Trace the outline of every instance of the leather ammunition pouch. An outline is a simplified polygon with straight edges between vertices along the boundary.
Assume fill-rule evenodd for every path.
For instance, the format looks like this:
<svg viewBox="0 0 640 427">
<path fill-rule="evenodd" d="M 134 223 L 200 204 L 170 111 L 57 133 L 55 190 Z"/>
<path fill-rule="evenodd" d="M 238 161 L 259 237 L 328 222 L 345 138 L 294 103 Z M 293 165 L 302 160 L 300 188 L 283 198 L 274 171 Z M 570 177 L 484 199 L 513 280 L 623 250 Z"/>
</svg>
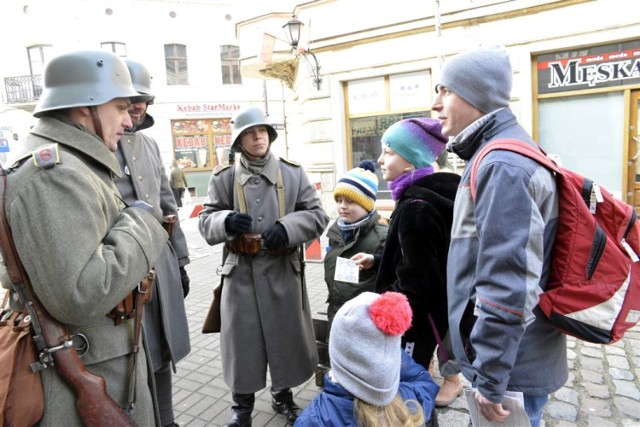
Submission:
<svg viewBox="0 0 640 427">
<path fill-rule="evenodd" d="M 246 255 L 255 255 L 259 253 L 261 249 L 261 234 L 254 234 L 246 233 L 248 234 L 243 234 L 230 241 L 225 244 L 227 249 L 232 252 L 239 254 Z"/>
<path fill-rule="evenodd" d="M 119 325 L 123 320 L 135 318 L 137 305 L 141 303 L 143 305 L 152 300 L 153 283 L 155 276 L 155 271 L 151 270 L 143 280 L 138 285 L 138 287 L 133 290 L 109 312 L 108 316 L 114 319 L 114 324 Z"/>
<path fill-rule="evenodd" d="M 251 256 L 262 255 L 281 255 L 293 253 L 298 249 L 295 247 L 288 247 L 284 246 L 276 249 L 266 249 L 262 247 L 262 236 L 259 234 L 252 234 L 248 233 L 239 236 L 225 244 L 226 249 L 234 253 L 238 254 Z"/>
</svg>

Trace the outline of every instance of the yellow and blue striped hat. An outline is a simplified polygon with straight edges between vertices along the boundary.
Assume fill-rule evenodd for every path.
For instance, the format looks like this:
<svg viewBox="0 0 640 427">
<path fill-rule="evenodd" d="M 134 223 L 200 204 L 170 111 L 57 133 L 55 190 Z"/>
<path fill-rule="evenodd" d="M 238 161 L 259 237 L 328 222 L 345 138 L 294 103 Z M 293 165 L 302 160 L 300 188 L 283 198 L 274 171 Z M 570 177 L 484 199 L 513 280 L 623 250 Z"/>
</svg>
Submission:
<svg viewBox="0 0 640 427">
<path fill-rule="evenodd" d="M 370 160 L 364 160 L 355 168 L 347 172 L 344 177 L 339 180 L 334 191 L 334 200 L 341 196 L 348 198 L 364 208 L 367 212 L 371 212 L 374 208 L 374 204 L 378 190 L 378 178 L 375 173 L 375 163 Z"/>
</svg>

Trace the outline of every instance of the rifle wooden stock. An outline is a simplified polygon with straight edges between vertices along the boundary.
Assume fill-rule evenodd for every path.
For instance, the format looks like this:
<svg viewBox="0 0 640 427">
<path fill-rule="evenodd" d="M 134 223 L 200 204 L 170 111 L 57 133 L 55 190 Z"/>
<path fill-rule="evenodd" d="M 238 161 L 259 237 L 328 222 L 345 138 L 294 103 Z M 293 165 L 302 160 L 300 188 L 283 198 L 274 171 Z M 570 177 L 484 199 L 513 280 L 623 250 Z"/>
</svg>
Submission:
<svg viewBox="0 0 640 427">
<path fill-rule="evenodd" d="M 74 391 L 76 395 L 76 408 L 85 425 L 90 426 L 137 426 L 132 418 L 106 393 L 106 382 L 103 377 L 93 374 L 86 369 L 74 346 L 61 349 L 52 353 L 56 368 L 59 374 Z M 42 327 L 42 334 L 49 347 L 71 339 L 65 327 L 50 317 L 44 310 L 38 310 Z"/>
<path fill-rule="evenodd" d="M 137 426 L 132 418 L 107 394 L 105 379 L 88 371 L 81 360 L 75 348 L 72 344 L 51 353 L 54 360 L 56 369 L 65 382 L 73 389 L 77 397 L 76 404 L 79 415 L 86 426 Z M 7 274 L 14 286 L 23 286 L 30 299 L 22 303 L 31 304 L 38 318 L 43 338 L 47 348 L 59 347 L 66 342 L 71 343 L 71 338 L 65 326 L 50 315 L 35 294 L 28 276 L 18 256 L 6 216 L 4 200 L 5 196 L 6 176 L 2 173 L 0 187 L 0 249 L 7 270 Z"/>
</svg>

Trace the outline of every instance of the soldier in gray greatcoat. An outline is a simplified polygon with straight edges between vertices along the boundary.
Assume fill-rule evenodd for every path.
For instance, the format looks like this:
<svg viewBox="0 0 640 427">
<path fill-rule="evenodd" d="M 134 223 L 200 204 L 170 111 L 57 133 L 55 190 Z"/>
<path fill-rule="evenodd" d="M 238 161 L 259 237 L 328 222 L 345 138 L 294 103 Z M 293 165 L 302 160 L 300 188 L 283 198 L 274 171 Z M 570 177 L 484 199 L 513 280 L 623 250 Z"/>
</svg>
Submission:
<svg viewBox="0 0 640 427">
<path fill-rule="evenodd" d="M 134 319 L 126 319 L 116 325 L 108 313 L 136 287 L 152 267 L 166 246 L 167 234 L 146 203 L 137 201 L 128 206 L 123 203 L 112 179 L 121 173 L 114 152 L 125 129 L 132 126 L 127 110 L 131 97 L 137 95 L 124 62 L 114 54 L 104 51 L 81 51 L 61 55 L 49 61 L 44 74 L 44 90 L 34 112 L 39 120 L 21 147 L 24 151 L 8 176 L 5 196 L 6 214 L 18 252 L 35 291 L 45 308 L 75 336 L 73 342 L 87 350 L 81 359 L 87 370 L 105 379 L 109 396 L 122 408 L 128 408 L 133 419 L 139 426 L 154 426 L 157 422 L 144 348 L 140 349 L 134 366 L 133 351 L 141 342 L 134 342 Z M 53 366 L 42 371 L 45 411 L 40 426 L 84 426 L 76 409 L 76 395 Z"/>
<path fill-rule="evenodd" d="M 314 189 L 299 164 L 277 158 L 269 149 L 277 134 L 259 109 L 251 107 L 240 112 L 233 120 L 232 150 L 237 152 L 234 165 L 217 170 L 210 179 L 207 198 L 199 218 L 200 233 L 210 245 L 225 243 L 229 250 L 220 273 L 224 279 L 221 303 L 221 350 L 224 382 L 231 388 L 233 401 L 233 418 L 227 426 L 250 426 L 255 393 L 266 386 L 266 374 L 268 365 L 271 379 L 272 407 L 293 424 L 301 409 L 293 401 L 291 389 L 307 380 L 314 372 L 318 359 L 307 292 L 301 279 L 301 262 L 299 246 L 320 236 L 329 220 Z M 241 247 L 248 233 L 261 234 L 261 248 Z"/>
<path fill-rule="evenodd" d="M 155 265 L 155 279 L 152 298 L 145 308 L 143 321 L 149 356 L 153 368 L 161 422 L 162 427 L 175 426 L 172 397 L 172 368 L 175 372 L 175 364 L 190 352 L 189 329 L 183 299 L 189 291 L 189 278 L 184 266 L 190 262 L 185 235 L 177 221 L 174 226 L 173 234 Z M 122 176 L 115 181 L 124 201 L 128 203 L 140 199 L 150 204 L 153 208 L 153 214 L 161 223 L 164 216 L 173 215 L 177 216 L 177 206 L 163 165 L 158 146 L 155 140 L 139 131 L 151 127 L 155 122 L 147 112 L 148 105 L 153 103 L 154 97 L 151 93 L 151 75 L 148 70 L 142 63 L 129 59 L 125 59 L 134 87 L 140 96 L 132 98 L 129 113 L 133 125 L 120 140 L 116 154 L 122 170 Z"/>
</svg>

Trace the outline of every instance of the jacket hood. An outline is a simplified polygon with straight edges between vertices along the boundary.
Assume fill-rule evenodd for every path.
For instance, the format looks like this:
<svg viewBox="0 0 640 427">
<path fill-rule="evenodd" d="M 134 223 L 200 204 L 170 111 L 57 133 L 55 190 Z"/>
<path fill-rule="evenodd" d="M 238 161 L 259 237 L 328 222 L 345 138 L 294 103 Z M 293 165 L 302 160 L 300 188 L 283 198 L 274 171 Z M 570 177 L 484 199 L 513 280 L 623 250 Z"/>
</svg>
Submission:
<svg viewBox="0 0 640 427">
<path fill-rule="evenodd" d="M 435 206 L 438 210 L 449 209 L 453 209 L 453 205 L 460 180 L 460 176 L 456 174 L 447 172 L 437 172 L 422 178 L 417 181 L 404 192 L 402 199 L 410 199 L 414 198 L 426 200 Z"/>
</svg>

